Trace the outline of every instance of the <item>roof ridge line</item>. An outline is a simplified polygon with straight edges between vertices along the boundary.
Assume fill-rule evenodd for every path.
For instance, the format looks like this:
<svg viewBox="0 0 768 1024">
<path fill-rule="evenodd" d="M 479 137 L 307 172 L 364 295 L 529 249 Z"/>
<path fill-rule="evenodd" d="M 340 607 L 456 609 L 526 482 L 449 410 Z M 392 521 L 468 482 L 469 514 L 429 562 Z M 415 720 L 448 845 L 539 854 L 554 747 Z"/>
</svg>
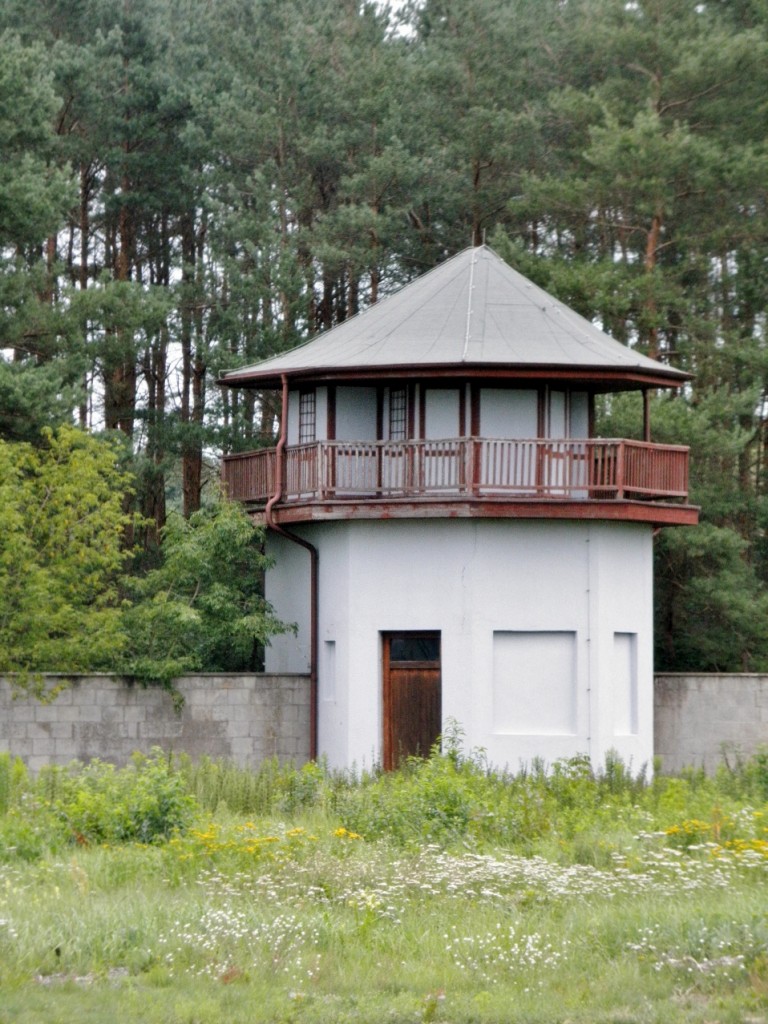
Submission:
<svg viewBox="0 0 768 1024">
<path fill-rule="evenodd" d="M 461 360 L 462 362 L 466 361 L 467 356 L 471 330 L 471 320 L 473 309 L 474 271 L 478 256 L 477 258 L 478 247 L 474 247 L 472 253 L 470 264 L 470 273 L 468 293 L 466 324 L 464 343 Z"/>
</svg>

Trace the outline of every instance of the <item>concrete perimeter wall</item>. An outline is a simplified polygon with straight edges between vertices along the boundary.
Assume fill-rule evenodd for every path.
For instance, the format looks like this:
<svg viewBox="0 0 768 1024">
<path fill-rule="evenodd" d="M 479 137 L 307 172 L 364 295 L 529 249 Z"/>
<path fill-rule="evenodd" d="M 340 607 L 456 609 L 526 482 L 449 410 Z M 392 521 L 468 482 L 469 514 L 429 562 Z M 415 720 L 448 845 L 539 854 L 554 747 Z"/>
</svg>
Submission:
<svg viewBox="0 0 768 1024">
<path fill-rule="evenodd" d="M 101 759 L 123 766 L 134 751 L 148 752 L 154 747 L 199 758 L 205 756 L 230 760 L 246 768 L 271 757 L 300 764 L 309 759 L 309 725 L 310 689 L 307 675 L 189 675 L 174 682 L 183 699 L 183 707 L 177 712 L 171 693 L 158 687 L 145 687 L 110 676 L 68 677 L 61 692 L 49 703 L 14 692 L 9 681 L 0 678 L 0 749 L 21 757 L 33 772 L 48 764 L 65 764 L 73 760 Z M 57 682 L 57 677 L 47 676 L 44 683 L 49 691 Z"/>
<path fill-rule="evenodd" d="M 768 675 L 750 674 L 671 674 L 655 676 L 655 755 L 661 759 L 661 770 L 666 774 L 674 774 L 687 767 L 703 768 L 710 773 L 722 762 L 724 751 L 731 761 L 737 756 L 749 756 L 762 746 L 768 748 Z"/>
<path fill-rule="evenodd" d="M 301 764 L 309 758 L 309 680 L 307 675 L 191 675 L 175 682 L 185 702 L 177 713 L 171 694 L 159 688 L 147 688 L 108 676 L 74 677 L 50 704 L 33 697 L 15 695 L 8 681 L 0 679 L 0 749 L 21 757 L 33 771 L 47 764 L 99 758 L 124 765 L 136 749 L 147 752 L 154 746 L 198 758 L 205 755 L 230 760 L 242 766 L 255 766 L 269 756 Z M 768 744 L 768 675 L 672 674 L 655 677 L 655 751 L 666 774 L 691 766 L 712 772 L 726 754 L 748 756 Z M 52 676 L 45 679 L 49 689 L 58 681 Z"/>
</svg>

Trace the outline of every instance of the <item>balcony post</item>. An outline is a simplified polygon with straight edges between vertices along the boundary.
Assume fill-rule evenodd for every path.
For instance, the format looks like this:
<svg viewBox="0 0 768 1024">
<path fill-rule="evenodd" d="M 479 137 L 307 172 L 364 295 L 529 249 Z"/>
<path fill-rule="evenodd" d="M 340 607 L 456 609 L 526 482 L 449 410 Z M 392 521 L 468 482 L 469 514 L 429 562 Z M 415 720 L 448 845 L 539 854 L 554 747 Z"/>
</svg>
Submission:
<svg viewBox="0 0 768 1024">
<path fill-rule="evenodd" d="M 618 442 L 616 454 L 616 464 L 615 468 L 616 476 L 616 499 L 624 499 L 625 475 L 625 445 L 623 440 Z"/>
<path fill-rule="evenodd" d="M 470 470 L 471 476 L 471 492 L 474 496 L 478 496 L 481 480 L 481 442 L 478 438 L 474 437 L 470 439 L 470 452 L 471 466 Z"/>
<path fill-rule="evenodd" d="M 328 475 L 327 471 L 329 460 L 329 447 L 327 442 L 318 441 L 316 447 L 315 455 L 316 463 L 316 479 L 318 500 L 322 501 L 326 498 Z"/>
</svg>

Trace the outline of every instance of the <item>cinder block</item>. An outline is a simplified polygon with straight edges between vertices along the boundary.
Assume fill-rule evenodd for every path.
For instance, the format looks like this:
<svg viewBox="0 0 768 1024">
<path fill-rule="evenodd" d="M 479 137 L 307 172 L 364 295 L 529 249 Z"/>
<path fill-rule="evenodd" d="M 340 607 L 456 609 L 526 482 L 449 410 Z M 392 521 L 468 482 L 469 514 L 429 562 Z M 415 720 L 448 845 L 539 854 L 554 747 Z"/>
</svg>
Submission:
<svg viewBox="0 0 768 1024">
<path fill-rule="evenodd" d="M 41 722 L 50 723 L 56 721 L 61 714 L 62 708 L 57 708 L 50 704 L 45 704 L 39 703 L 33 710 L 33 717 L 36 722 Z"/>
<path fill-rule="evenodd" d="M 189 702 L 197 707 L 209 707 L 216 703 L 218 695 L 216 691 L 210 688 L 205 687 L 196 689 L 190 693 L 185 690 L 180 691 L 185 699 L 185 703 Z"/>
<path fill-rule="evenodd" d="M 74 735 L 75 727 L 73 723 L 69 722 L 52 722 L 50 728 L 50 733 L 51 737 L 57 740 L 62 740 L 66 739 L 71 740 Z"/>
<path fill-rule="evenodd" d="M 161 719 L 157 718 L 138 723 L 138 738 L 142 740 L 150 740 L 155 742 L 172 738 L 179 738 L 182 734 L 182 723 L 180 719 L 176 717 L 172 719 L 166 717 Z"/>
<path fill-rule="evenodd" d="M 233 738 L 230 745 L 231 752 L 233 757 L 237 758 L 251 756 L 253 749 L 253 745 L 250 738 Z"/>
<path fill-rule="evenodd" d="M 56 741 L 49 736 L 42 738 L 37 738 L 32 740 L 32 755 L 41 756 L 51 757 L 55 752 L 55 745 Z"/>
<path fill-rule="evenodd" d="M 77 706 L 59 707 L 56 720 L 60 722 L 80 722 L 85 720 L 89 709 L 83 708 L 78 708 Z"/>
<path fill-rule="evenodd" d="M 57 693 L 52 703 L 54 706 L 69 706 L 75 703 L 75 695 L 78 691 L 77 684 L 66 685 Z"/>
<path fill-rule="evenodd" d="M 234 718 L 242 716 L 242 710 L 238 707 L 233 708 L 231 705 L 224 703 L 218 703 L 207 709 L 205 709 L 210 721 L 217 722 L 228 722 Z M 204 720 L 196 716 L 196 720 Z"/>
<path fill-rule="evenodd" d="M 231 706 L 244 706 L 250 702 L 250 693 L 242 687 L 232 687 L 223 692 L 226 702 Z"/>
<path fill-rule="evenodd" d="M 27 723 L 26 736 L 28 740 L 35 740 L 49 737 L 50 733 L 50 723 L 39 723 L 31 721 Z"/>
<path fill-rule="evenodd" d="M 95 689 L 95 703 L 104 706 L 114 706 L 118 704 L 119 700 L 119 695 L 117 687 L 112 687 Z"/>
<path fill-rule="evenodd" d="M 146 721 L 147 717 L 148 709 L 145 704 L 137 704 L 124 707 L 122 714 L 122 718 L 125 723 L 136 723 Z"/>
<path fill-rule="evenodd" d="M 251 737 L 251 727 L 250 722 L 246 719 L 234 720 L 229 722 L 226 730 L 227 736 L 231 739 L 237 739 Z"/>
</svg>

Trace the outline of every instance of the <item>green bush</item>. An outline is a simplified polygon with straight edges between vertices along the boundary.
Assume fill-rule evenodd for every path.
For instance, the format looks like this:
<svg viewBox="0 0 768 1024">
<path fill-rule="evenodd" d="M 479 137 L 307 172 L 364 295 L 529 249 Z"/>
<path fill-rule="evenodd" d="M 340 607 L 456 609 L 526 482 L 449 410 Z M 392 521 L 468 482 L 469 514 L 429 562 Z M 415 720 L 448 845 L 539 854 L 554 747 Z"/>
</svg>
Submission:
<svg viewBox="0 0 768 1024">
<path fill-rule="evenodd" d="M 150 757 L 135 755 L 131 765 L 121 769 L 96 759 L 86 766 L 76 762 L 66 768 L 52 767 L 42 770 L 38 784 L 40 792 L 58 819 L 66 825 L 71 839 L 81 844 L 138 842 L 151 843 L 165 840 L 189 825 L 196 810 L 195 798 L 188 793 L 183 775 L 162 751 L 154 750 Z"/>
<path fill-rule="evenodd" d="M 402 845 L 430 843 L 446 846 L 465 840 L 521 845 L 549 832 L 551 822 L 540 777 L 523 773 L 517 778 L 488 768 L 481 754 L 465 756 L 455 746 L 442 753 L 437 744 L 428 759 L 410 758 L 398 771 L 362 780 L 360 784 L 336 794 L 335 805 L 345 827 L 368 838 L 386 837 Z"/>
<path fill-rule="evenodd" d="M 411 758 L 397 771 L 366 779 L 335 794 L 335 807 L 345 827 L 369 838 L 386 837 L 401 845 L 433 843 L 446 847 L 453 844 L 500 845 L 526 852 L 546 836 L 563 848 L 571 848 L 578 838 L 615 821 L 623 822 L 625 831 L 630 832 L 642 816 L 639 808 L 649 788 L 643 771 L 636 778 L 614 753 L 607 755 L 605 769 L 595 772 L 586 755 L 559 760 L 548 766 L 538 760 L 515 774 L 489 766 L 482 751 L 464 754 L 455 730 L 436 745 L 428 759 Z"/>
</svg>

